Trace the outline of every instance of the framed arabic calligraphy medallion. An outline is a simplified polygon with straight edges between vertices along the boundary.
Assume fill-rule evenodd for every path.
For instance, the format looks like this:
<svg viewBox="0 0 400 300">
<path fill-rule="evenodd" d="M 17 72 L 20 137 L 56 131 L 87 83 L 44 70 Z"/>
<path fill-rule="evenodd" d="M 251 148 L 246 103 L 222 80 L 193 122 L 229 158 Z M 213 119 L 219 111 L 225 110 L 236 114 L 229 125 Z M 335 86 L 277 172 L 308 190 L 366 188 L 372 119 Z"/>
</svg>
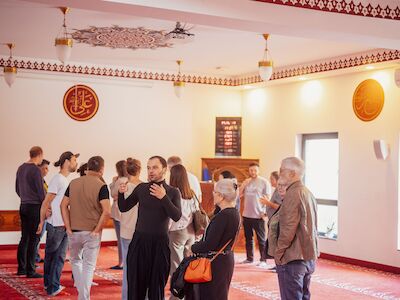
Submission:
<svg viewBox="0 0 400 300">
<path fill-rule="evenodd" d="M 93 89 L 87 86 L 83 85 L 75 85 L 68 89 L 64 96 L 63 101 L 63 106 L 66 113 L 73 119 L 77 121 L 86 121 L 94 117 L 98 110 L 99 106 L 99 101 L 97 96 Z"/>
<path fill-rule="evenodd" d="M 356 89 L 353 96 L 353 108 L 354 112 L 359 119 L 366 122 L 371 121 L 378 117 L 382 110 L 384 103 L 384 91 L 382 87 L 378 81 L 372 79 L 368 79 L 360 83 Z"/>
</svg>

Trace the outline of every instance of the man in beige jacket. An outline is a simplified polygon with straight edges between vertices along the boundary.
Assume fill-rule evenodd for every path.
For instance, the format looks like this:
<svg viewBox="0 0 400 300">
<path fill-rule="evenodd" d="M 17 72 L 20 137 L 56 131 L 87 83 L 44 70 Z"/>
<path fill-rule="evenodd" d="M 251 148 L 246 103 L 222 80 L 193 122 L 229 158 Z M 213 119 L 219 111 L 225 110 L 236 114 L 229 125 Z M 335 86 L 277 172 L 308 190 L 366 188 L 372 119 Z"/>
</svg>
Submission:
<svg viewBox="0 0 400 300">
<path fill-rule="evenodd" d="M 310 284 L 311 276 L 315 268 L 315 262 L 319 254 L 317 242 L 318 235 L 317 230 L 317 208 L 316 201 L 313 195 L 303 184 L 301 180 L 304 175 L 304 162 L 296 157 L 290 157 L 283 160 L 281 164 L 279 180 L 287 186 L 286 194 L 279 211 L 279 235 L 274 258 L 276 263 L 281 296 L 281 300 L 305 300 L 310 299 L 310 292 L 309 288 Z"/>
</svg>

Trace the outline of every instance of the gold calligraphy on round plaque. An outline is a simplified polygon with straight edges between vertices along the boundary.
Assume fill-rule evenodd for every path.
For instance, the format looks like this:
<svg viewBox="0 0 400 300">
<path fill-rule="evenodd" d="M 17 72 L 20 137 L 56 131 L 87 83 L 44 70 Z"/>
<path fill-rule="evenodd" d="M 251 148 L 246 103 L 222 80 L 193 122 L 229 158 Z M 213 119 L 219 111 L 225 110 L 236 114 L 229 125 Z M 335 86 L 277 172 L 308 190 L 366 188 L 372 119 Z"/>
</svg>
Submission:
<svg viewBox="0 0 400 300">
<path fill-rule="evenodd" d="M 378 81 L 372 79 L 368 79 L 360 83 L 356 89 L 353 96 L 353 108 L 354 112 L 359 119 L 366 122 L 371 121 L 378 117 L 382 110 L 384 103 L 384 91 L 382 87 Z"/>
<path fill-rule="evenodd" d="M 64 96 L 63 103 L 64 109 L 67 114 L 73 119 L 79 121 L 86 121 L 94 117 L 98 110 L 99 106 L 99 101 L 97 96 L 95 92 L 90 87 L 83 85 L 75 85 L 68 89 Z"/>
</svg>

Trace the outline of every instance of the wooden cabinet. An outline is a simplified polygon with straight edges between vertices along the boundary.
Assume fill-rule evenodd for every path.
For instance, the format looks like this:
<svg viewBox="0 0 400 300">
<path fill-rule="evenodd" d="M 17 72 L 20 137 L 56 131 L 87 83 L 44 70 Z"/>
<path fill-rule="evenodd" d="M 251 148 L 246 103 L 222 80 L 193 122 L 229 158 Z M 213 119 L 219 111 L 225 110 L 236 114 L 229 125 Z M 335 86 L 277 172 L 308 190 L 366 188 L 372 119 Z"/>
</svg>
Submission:
<svg viewBox="0 0 400 300">
<path fill-rule="evenodd" d="M 250 164 L 256 162 L 254 163 L 259 163 L 259 159 L 253 159 L 231 158 L 202 158 L 202 180 L 205 181 L 211 180 L 213 182 L 218 180 L 218 177 L 222 171 L 230 171 L 237 179 L 239 183 L 240 183 L 249 176 L 248 169 Z"/>
</svg>

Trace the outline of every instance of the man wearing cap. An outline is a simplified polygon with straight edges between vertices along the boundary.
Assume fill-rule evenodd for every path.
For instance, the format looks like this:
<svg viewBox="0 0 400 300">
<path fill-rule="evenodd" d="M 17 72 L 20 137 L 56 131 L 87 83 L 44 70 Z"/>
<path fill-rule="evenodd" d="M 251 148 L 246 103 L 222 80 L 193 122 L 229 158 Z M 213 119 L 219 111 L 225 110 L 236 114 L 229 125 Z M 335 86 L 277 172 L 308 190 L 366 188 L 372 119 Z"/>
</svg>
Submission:
<svg viewBox="0 0 400 300">
<path fill-rule="evenodd" d="M 61 203 L 61 210 L 69 240 L 70 258 L 73 274 L 78 292 L 78 300 L 90 299 L 90 291 L 97 259 L 100 247 L 102 229 L 109 218 L 111 213 L 109 192 L 106 184 L 102 181 L 102 177 L 104 170 L 104 159 L 99 156 L 94 156 L 89 159 L 86 175 L 72 180 L 65 193 L 65 195 Z"/>
<path fill-rule="evenodd" d="M 21 239 L 19 244 L 17 253 L 18 267 L 17 275 L 25 275 L 30 278 L 42 278 L 41 274 L 36 273 L 35 268 L 35 258 L 37 251 L 37 246 L 39 239 L 36 233 L 36 229 L 40 220 L 40 210 L 41 204 L 45 196 L 43 185 L 43 180 L 38 165 L 43 161 L 43 152 L 42 148 L 38 146 L 34 146 L 29 150 L 30 156 L 29 161 L 22 164 L 18 169 L 16 176 L 16 192 L 21 200 L 20 211 L 19 211 L 21 222 Z"/>
<path fill-rule="evenodd" d="M 47 194 L 41 206 L 40 219 L 40 223 L 37 230 L 38 235 L 41 232 L 46 218 L 46 213 L 51 205 L 51 215 L 47 220 L 47 226 L 46 224 L 47 233 L 44 264 L 44 285 L 48 295 L 54 296 L 60 293 L 64 288 L 60 283 L 61 274 L 64 264 L 67 249 L 68 239 L 61 213 L 60 205 L 69 183 L 67 178 L 71 172 L 75 172 L 77 167 L 77 158 L 80 154 L 74 154 L 69 151 L 62 153 L 58 161 L 53 165 L 60 168 L 60 172 L 53 177 L 49 184 Z"/>
</svg>

